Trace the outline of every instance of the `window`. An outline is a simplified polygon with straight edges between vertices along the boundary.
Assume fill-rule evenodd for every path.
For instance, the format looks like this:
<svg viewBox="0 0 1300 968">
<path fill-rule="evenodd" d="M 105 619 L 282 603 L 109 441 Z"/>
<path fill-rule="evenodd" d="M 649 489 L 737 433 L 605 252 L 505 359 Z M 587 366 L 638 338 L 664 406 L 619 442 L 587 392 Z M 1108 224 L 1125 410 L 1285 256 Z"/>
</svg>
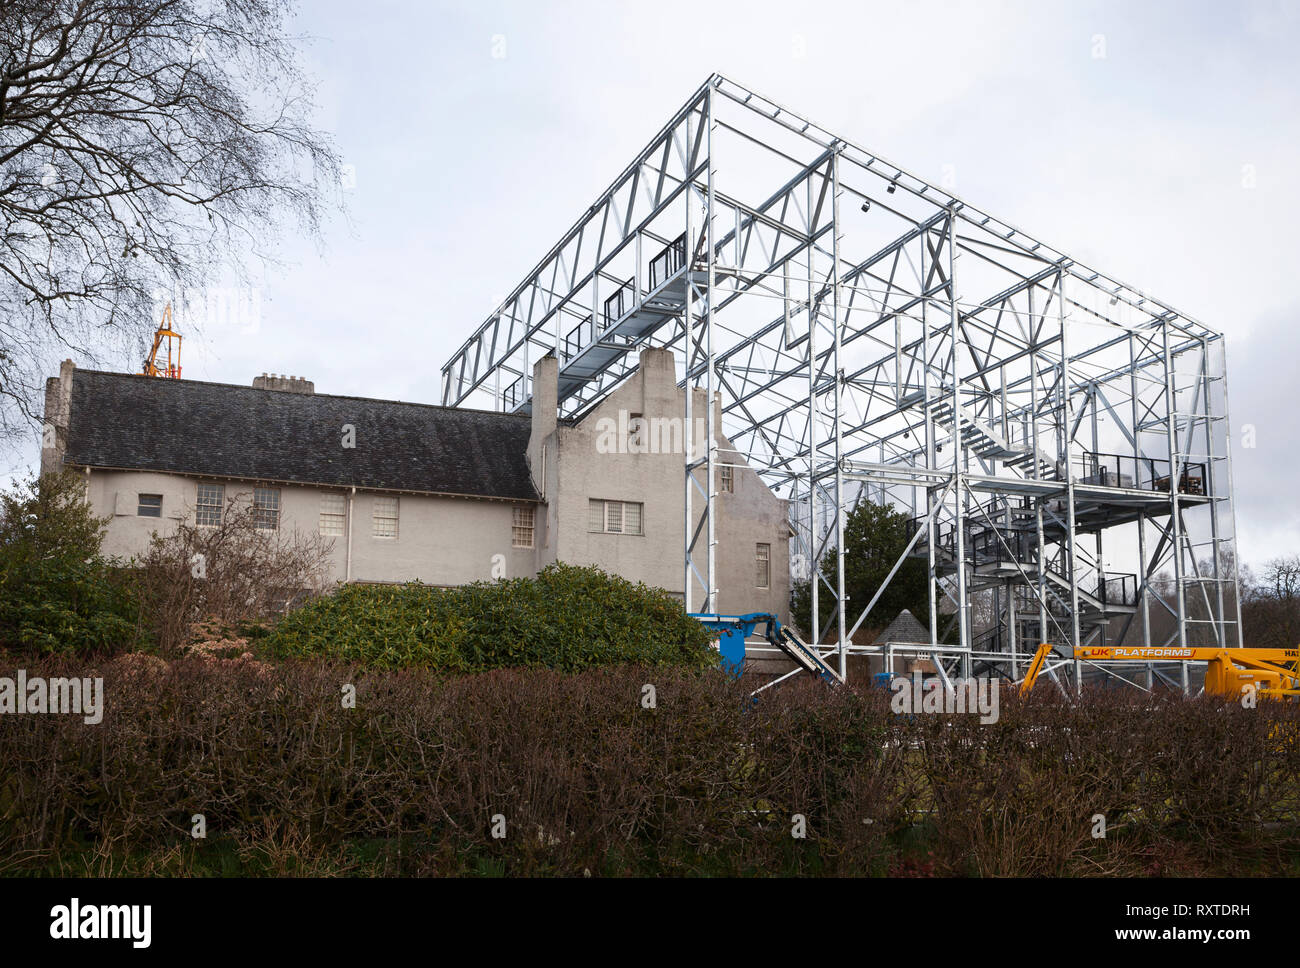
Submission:
<svg viewBox="0 0 1300 968">
<path fill-rule="evenodd" d="M 254 524 L 256 528 L 267 530 L 278 530 L 279 526 L 281 502 L 279 488 L 255 487 L 253 499 L 253 514 Z"/>
<path fill-rule="evenodd" d="M 727 465 L 723 465 L 719 467 L 720 491 L 731 493 L 734 489 L 734 467 Z"/>
<path fill-rule="evenodd" d="M 319 533 L 323 536 L 342 536 L 345 532 L 346 508 L 346 500 L 343 494 L 326 493 L 321 496 L 319 515 Z"/>
<path fill-rule="evenodd" d="M 201 526 L 221 526 L 224 503 L 224 485 L 218 484 L 199 484 L 197 488 L 196 517 L 196 525 Z"/>
<path fill-rule="evenodd" d="M 617 533 L 639 535 L 643 534 L 643 504 L 634 502 L 609 501 L 593 499 L 589 501 L 589 532 Z"/>
<path fill-rule="evenodd" d="M 534 507 L 514 507 L 513 511 L 512 544 L 514 548 L 532 548 L 534 544 Z"/>
<path fill-rule="evenodd" d="M 140 493 L 138 497 L 137 516 L 161 518 L 162 499 L 162 495 L 154 494 L 146 494 Z"/>
<path fill-rule="evenodd" d="M 398 497 L 375 497 L 373 511 L 373 533 L 375 537 L 396 539 L 398 535 Z"/>
<path fill-rule="evenodd" d="M 756 547 L 756 587 L 761 588 L 770 588 L 770 544 L 760 542 Z"/>
</svg>

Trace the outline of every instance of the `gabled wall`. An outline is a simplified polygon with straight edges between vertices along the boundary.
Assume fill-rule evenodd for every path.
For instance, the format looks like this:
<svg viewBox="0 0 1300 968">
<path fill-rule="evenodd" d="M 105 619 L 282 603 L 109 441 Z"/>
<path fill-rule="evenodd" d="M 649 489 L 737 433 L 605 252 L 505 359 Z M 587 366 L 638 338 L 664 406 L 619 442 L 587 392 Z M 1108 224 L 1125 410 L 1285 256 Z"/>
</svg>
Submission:
<svg viewBox="0 0 1300 968">
<path fill-rule="evenodd" d="M 539 554 L 543 559 L 590 565 L 682 595 L 684 584 L 682 536 L 685 528 L 685 392 L 677 387 L 674 357 L 668 350 L 644 349 L 637 371 L 576 425 L 555 424 L 553 406 L 535 406 L 532 450 L 547 444 L 548 544 Z M 772 611 L 784 618 L 788 616 L 789 578 L 786 501 L 776 498 L 751 468 L 737 466 L 733 491 L 719 493 L 715 526 L 720 611 Z M 594 533 L 588 528 L 590 499 L 638 502 L 643 505 L 643 535 Z M 547 357 L 534 369 L 534 401 L 555 384 L 555 360 Z M 771 546 L 769 588 L 756 585 L 756 545 L 761 542 Z M 696 447 L 704 437 L 705 395 L 695 391 Z M 728 439 L 718 437 L 718 462 L 744 464 Z M 699 589 L 693 592 L 693 608 L 703 604 Z M 540 455 L 533 458 L 535 484 L 539 470 Z M 720 424 L 720 405 L 714 400 L 716 426 Z M 693 515 L 698 517 L 700 504 L 693 501 Z M 554 392 L 543 398 L 554 402 Z"/>
</svg>

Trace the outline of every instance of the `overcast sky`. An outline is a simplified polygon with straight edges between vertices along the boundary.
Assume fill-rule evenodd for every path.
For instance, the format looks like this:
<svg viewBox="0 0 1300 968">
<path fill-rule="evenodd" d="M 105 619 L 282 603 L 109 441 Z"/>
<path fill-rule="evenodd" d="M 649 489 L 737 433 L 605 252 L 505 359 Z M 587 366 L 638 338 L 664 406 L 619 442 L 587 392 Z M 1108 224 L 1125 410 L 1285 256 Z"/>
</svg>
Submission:
<svg viewBox="0 0 1300 968">
<path fill-rule="evenodd" d="M 1300 435 L 1292 389 L 1300 379 L 1300 242 L 1300 66 L 1300 2 L 1044 3 L 763 3 L 400 2 L 309 0 L 300 17 L 309 68 L 318 80 L 319 125 L 332 133 L 356 183 L 346 191 L 350 216 L 329 226 L 324 251 L 294 242 L 285 247 L 286 266 L 259 287 L 257 314 L 213 319 L 185 343 L 185 377 L 244 384 L 263 371 L 308 376 L 320 391 L 438 403 L 440 366 L 709 74 L 718 71 L 936 183 L 952 165 L 956 194 L 1072 256 L 1144 290 L 1227 335 L 1240 553 L 1249 563 L 1300 550 Z M 1254 424 L 1257 447 L 1241 447 L 1243 424 Z M 38 458 L 34 442 L 21 463 Z"/>
</svg>

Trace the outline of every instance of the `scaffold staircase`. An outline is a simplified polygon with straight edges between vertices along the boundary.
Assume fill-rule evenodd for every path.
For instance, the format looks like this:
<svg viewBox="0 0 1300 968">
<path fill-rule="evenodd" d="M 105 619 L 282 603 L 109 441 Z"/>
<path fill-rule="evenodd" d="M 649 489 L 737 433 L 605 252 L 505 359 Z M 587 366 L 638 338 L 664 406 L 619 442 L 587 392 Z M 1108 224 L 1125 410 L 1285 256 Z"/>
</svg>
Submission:
<svg viewBox="0 0 1300 968">
<path fill-rule="evenodd" d="M 954 432 L 954 413 L 959 411 L 961 418 L 960 444 L 965 448 L 971 450 L 982 459 L 990 461 L 997 460 L 1039 480 L 1055 479 L 1057 471 L 1055 461 L 1033 448 L 1022 448 L 1010 444 L 994 429 L 983 422 L 973 418 L 965 408 L 959 406 L 955 411 L 952 399 L 944 397 L 932 406 L 931 414 L 936 423 L 950 432 Z M 1031 473 L 1037 465 L 1037 474 Z"/>
</svg>

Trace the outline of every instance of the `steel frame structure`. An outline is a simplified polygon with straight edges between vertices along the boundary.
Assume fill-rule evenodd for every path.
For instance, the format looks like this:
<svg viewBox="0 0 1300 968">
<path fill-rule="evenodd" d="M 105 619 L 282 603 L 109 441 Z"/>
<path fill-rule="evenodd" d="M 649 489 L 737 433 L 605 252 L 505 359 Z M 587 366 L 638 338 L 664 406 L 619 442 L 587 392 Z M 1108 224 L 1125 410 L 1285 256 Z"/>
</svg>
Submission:
<svg viewBox="0 0 1300 968">
<path fill-rule="evenodd" d="M 712 75 L 442 368 L 442 404 L 526 412 L 532 362 L 550 351 L 560 358 L 559 406 L 563 417 L 581 417 L 630 374 L 643 346 L 667 347 L 677 356 L 682 385 L 721 399 L 721 428 L 710 406 L 703 417 L 708 446 L 690 446 L 697 393 L 687 392 L 682 574 L 688 611 L 716 611 L 716 506 L 720 431 L 791 508 L 793 574 L 812 575 L 813 645 L 838 659 L 840 675 L 877 601 L 849 603 L 843 583 L 845 518 L 860 501 L 891 503 L 914 519 L 910 543 L 890 577 L 912 556 L 927 562 L 930 648 L 941 675 L 993 673 L 1017 680 L 1038 642 L 1241 646 L 1223 335 L 720 75 Z M 1045 670 L 1063 689 L 1084 679 L 1080 663 Z M 1170 673 L 1153 665 L 1127 681 L 1148 689 Z M 1187 690 L 1185 662 L 1173 684 Z"/>
</svg>

